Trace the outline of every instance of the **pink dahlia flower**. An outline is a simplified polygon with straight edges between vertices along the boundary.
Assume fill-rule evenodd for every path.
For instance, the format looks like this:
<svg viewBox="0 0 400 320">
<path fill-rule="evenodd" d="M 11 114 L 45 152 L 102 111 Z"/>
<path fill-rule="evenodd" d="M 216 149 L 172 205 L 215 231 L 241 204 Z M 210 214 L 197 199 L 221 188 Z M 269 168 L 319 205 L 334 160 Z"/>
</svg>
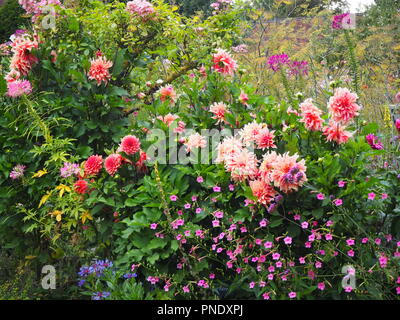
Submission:
<svg viewBox="0 0 400 320">
<path fill-rule="evenodd" d="M 217 123 L 223 122 L 225 119 L 224 117 L 226 112 L 228 108 L 227 107 L 223 102 L 218 102 L 220 103 L 215 103 L 210 106 L 210 110 L 209 111 L 215 115 L 211 118 L 218 120 Z"/>
<path fill-rule="evenodd" d="M 7 90 L 7 95 L 14 98 L 20 96 L 24 94 L 28 95 L 32 92 L 32 88 L 31 83 L 27 80 L 15 80 L 15 81 L 7 83 L 7 87 L 8 91 Z"/>
<path fill-rule="evenodd" d="M 107 172 L 113 177 L 121 166 L 122 162 L 122 156 L 118 154 L 112 154 L 106 158 L 105 163 L 105 167 Z"/>
<path fill-rule="evenodd" d="M 243 181 L 246 179 L 252 179 L 256 177 L 258 173 L 258 159 L 254 153 L 250 152 L 246 149 L 243 149 L 237 154 L 228 158 L 225 163 L 226 171 L 231 172 L 231 176 L 234 181 Z"/>
<path fill-rule="evenodd" d="M 305 172 L 306 171 L 305 160 L 297 161 L 300 156 L 296 154 L 291 156 L 287 153 L 283 155 L 278 155 L 274 163 L 272 172 L 271 173 L 271 178 L 275 186 L 279 188 L 282 192 L 287 193 L 293 191 L 297 191 L 307 180 Z"/>
<path fill-rule="evenodd" d="M 213 68 L 218 72 L 225 75 L 233 75 L 234 72 L 237 68 L 237 63 L 228 52 L 222 49 L 217 49 L 217 53 L 213 55 L 213 59 L 212 60 L 214 65 Z"/>
<path fill-rule="evenodd" d="M 323 112 L 317 107 L 313 104 L 312 99 L 307 99 L 301 104 L 300 105 L 301 114 L 302 120 L 301 118 L 300 122 L 304 123 L 306 128 L 311 131 L 318 131 L 322 130 L 323 124 L 323 120 L 321 116 Z"/>
<path fill-rule="evenodd" d="M 347 128 L 339 123 L 333 122 L 335 121 L 330 121 L 329 125 L 327 126 L 323 129 L 323 133 L 326 137 L 327 141 L 331 142 L 332 141 L 338 143 L 336 144 L 341 144 L 345 143 L 352 137 L 353 133 L 350 132 L 345 130 Z"/>
<path fill-rule="evenodd" d="M 198 133 L 196 133 L 194 134 L 189 136 L 184 144 L 185 144 L 187 153 L 188 152 L 191 152 L 192 149 L 197 148 L 205 148 L 207 144 L 207 142 L 205 138 Z"/>
<path fill-rule="evenodd" d="M 274 141 L 275 136 L 274 135 L 275 131 L 268 131 L 270 130 L 266 127 L 262 129 L 256 137 L 255 142 L 256 140 L 257 147 L 258 149 L 262 149 L 262 150 L 270 148 L 276 148 L 276 144 L 275 146 Z"/>
<path fill-rule="evenodd" d="M 274 151 L 264 154 L 263 159 L 263 160 L 260 166 L 259 171 L 261 177 L 265 182 L 270 183 L 271 181 L 271 174 L 275 164 L 278 158 L 278 154 Z"/>
<path fill-rule="evenodd" d="M 165 123 L 169 127 L 173 122 L 179 118 L 179 116 L 178 115 L 174 115 L 170 113 L 163 117 L 163 116 L 156 117 L 158 118 L 156 119 L 158 119 Z"/>
<path fill-rule="evenodd" d="M 107 83 L 110 80 L 111 76 L 108 70 L 112 67 L 113 63 L 102 56 L 101 56 L 96 59 L 92 59 L 91 62 L 91 66 L 88 74 L 88 78 L 91 80 L 96 80 L 98 86 L 103 82 Z"/>
<path fill-rule="evenodd" d="M 32 50 L 38 48 L 38 44 L 36 40 L 31 40 L 27 37 L 17 37 L 11 45 L 13 54 L 10 65 L 10 69 L 19 71 L 21 74 L 26 76 L 29 72 L 34 64 L 38 62 L 38 58 L 31 53 Z"/>
<path fill-rule="evenodd" d="M 140 150 L 140 141 L 136 136 L 128 135 L 122 139 L 120 147 L 121 150 L 128 155 L 132 155 L 136 153 Z"/>
<path fill-rule="evenodd" d="M 178 96 L 175 90 L 172 85 L 167 85 L 163 87 L 159 90 L 160 98 L 160 100 L 164 102 L 168 100 L 170 101 L 170 104 L 172 104 L 176 103 Z"/>
<path fill-rule="evenodd" d="M 268 127 L 267 126 L 266 124 L 258 124 L 255 120 L 251 123 L 249 123 L 244 126 L 242 130 L 240 130 L 239 135 L 243 141 L 244 143 L 249 144 L 256 141 L 258 139 L 257 138 L 264 128 Z"/>
<path fill-rule="evenodd" d="M 351 92 L 345 88 L 339 88 L 335 90 L 334 96 L 331 97 L 328 103 L 329 112 L 335 122 L 342 122 L 343 124 L 347 124 L 355 117 L 359 115 L 358 111 L 361 109 L 361 106 L 357 105 L 356 102 L 358 98 L 357 94 Z"/>
<path fill-rule="evenodd" d="M 88 182 L 85 180 L 79 180 L 74 184 L 74 188 L 76 192 L 76 193 L 81 194 L 86 194 L 88 189 Z"/>
<path fill-rule="evenodd" d="M 13 69 L 5 76 L 5 80 L 8 82 L 12 82 L 20 79 L 21 74 L 20 73 L 20 72 L 14 69 Z"/>
<path fill-rule="evenodd" d="M 217 147 L 217 157 L 215 161 L 215 163 L 225 163 L 230 157 L 234 157 L 235 156 L 241 152 L 243 148 L 242 142 L 238 139 L 234 137 L 226 137 Z"/>
<path fill-rule="evenodd" d="M 103 159 L 102 156 L 97 155 L 93 155 L 89 157 L 85 163 L 84 167 L 84 171 L 86 175 L 97 175 L 100 171 L 102 168 L 103 163 Z"/>
<path fill-rule="evenodd" d="M 269 184 L 262 180 L 255 180 L 249 182 L 251 190 L 252 190 L 254 196 L 258 198 L 258 202 L 264 205 L 269 205 L 274 199 L 277 194 L 276 190 Z"/>
</svg>

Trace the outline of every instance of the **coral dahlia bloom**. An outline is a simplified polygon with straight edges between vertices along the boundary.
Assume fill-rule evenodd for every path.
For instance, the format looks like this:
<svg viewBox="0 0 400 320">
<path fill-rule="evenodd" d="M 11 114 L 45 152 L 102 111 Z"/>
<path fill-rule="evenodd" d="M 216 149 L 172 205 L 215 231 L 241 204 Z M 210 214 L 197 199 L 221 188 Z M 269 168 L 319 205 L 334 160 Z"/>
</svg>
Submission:
<svg viewBox="0 0 400 320">
<path fill-rule="evenodd" d="M 306 99 L 302 104 L 300 104 L 301 115 L 302 119 L 301 118 L 300 122 L 304 123 L 306 128 L 311 131 L 318 131 L 322 130 L 323 124 L 323 119 L 319 116 L 321 116 L 323 112 L 319 108 L 314 105 L 311 98 L 310 99 Z"/>
<path fill-rule="evenodd" d="M 32 54 L 31 51 L 36 48 L 38 48 L 38 44 L 36 40 L 31 40 L 27 37 L 16 37 L 11 45 L 13 54 L 10 65 L 10 69 L 19 71 L 21 74 L 26 76 L 29 72 L 34 64 L 38 62 L 37 57 Z"/>
<path fill-rule="evenodd" d="M 165 123 L 169 127 L 173 122 L 179 118 L 179 116 L 178 115 L 174 115 L 170 113 L 168 114 L 167 115 L 163 117 L 164 116 L 158 116 L 157 119 L 158 119 Z"/>
<path fill-rule="evenodd" d="M 163 87 L 159 90 L 160 98 L 160 100 L 164 102 L 164 101 L 169 100 L 171 104 L 172 104 L 176 103 L 177 99 L 177 94 L 172 85 L 167 85 Z"/>
<path fill-rule="evenodd" d="M 114 176 L 120 167 L 122 163 L 123 158 L 121 155 L 117 154 L 112 154 L 106 158 L 105 163 L 105 167 L 107 172 L 112 176 Z"/>
<path fill-rule="evenodd" d="M 136 153 L 140 150 L 140 141 L 136 136 L 128 135 L 122 139 L 120 147 L 121 150 L 128 155 L 132 155 Z"/>
<path fill-rule="evenodd" d="M 217 123 L 224 121 L 224 116 L 227 110 L 227 106 L 222 102 L 218 102 L 220 103 L 215 103 L 210 106 L 210 110 L 209 111 L 215 115 L 211 118 L 218 120 Z"/>
<path fill-rule="evenodd" d="M 339 88 L 335 90 L 334 96 L 331 97 L 328 103 L 329 112 L 335 122 L 341 122 L 345 124 L 349 123 L 354 117 L 359 115 L 358 111 L 361 109 L 361 106 L 357 105 L 356 102 L 358 98 L 357 94 L 351 92 L 346 88 Z"/>
<path fill-rule="evenodd" d="M 7 95 L 14 98 L 20 96 L 24 94 L 28 95 L 32 92 L 32 88 L 31 83 L 27 80 L 15 80 L 15 81 L 7 83 L 7 87 L 8 91 L 7 90 Z"/>
<path fill-rule="evenodd" d="M 198 133 L 196 133 L 194 134 L 189 136 L 184 144 L 185 144 L 187 153 L 188 152 L 191 152 L 192 149 L 197 148 L 205 148 L 207 144 L 207 142 L 205 138 Z"/>
<path fill-rule="evenodd" d="M 258 202 L 264 205 L 269 205 L 274 199 L 277 194 L 276 190 L 269 184 L 262 180 L 253 180 L 255 181 L 250 181 L 249 184 L 254 196 L 258 198 Z"/>
<path fill-rule="evenodd" d="M 8 82 L 12 82 L 20 79 L 21 74 L 20 73 L 20 72 L 14 69 L 13 69 L 5 76 L 5 80 Z"/>
<path fill-rule="evenodd" d="M 257 138 L 263 129 L 267 127 L 266 124 L 259 124 L 254 120 L 253 122 L 245 125 L 241 131 L 240 129 L 239 135 L 243 140 L 244 143 L 249 144 L 252 142 L 256 141 Z"/>
<path fill-rule="evenodd" d="M 256 140 L 257 147 L 258 149 L 262 149 L 263 150 L 269 148 L 276 148 L 276 146 L 274 143 L 274 137 L 275 139 L 274 132 L 276 131 L 269 131 L 266 127 L 262 129 L 256 137 L 255 142 Z"/>
<path fill-rule="evenodd" d="M 81 180 L 83 179 L 79 180 L 74 184 L 74 188 L 77 193 L 80 194 L 86 194 L 88 189 L 88 182 L 85 180 Z"/>
<path fill-rule="evenodd" d="M 250 152 L 246 149 L 243 149 L 237 154 L 226 159 L 225 166 L 227 171 L 231 172 L 231 176 L 234 181 L 243 181 L 248 178 L 253 179 L 258 173 L 258 159 L 254 153 Z"/>
<path fill-rule="evenodd" d="M 279 188 L 283 193 L 288 193 L 294 190 L 295 191 L 307 181 L 307 178 L 305 172 L 306 171 L 305 160 L 297 161 L 300 155 L 296 154 L 290 157 L 288 153 L 283 154 L 285 155 L 278 155 L 274 163 L 274 167 L 271 173 L 271 178 L 275 186 Z"/>
<path fill-rule="evenodd" d="M 224 163 L 228 158 L 233 157 L 242 151 L 243 147 L 242 142 L 238 139 L 234 137 L 226 137 L 217 147 L 217 157 L 215 161 L 215 163 Z"/>
<path fill-rule="evenodd" d="M 263 178 L 265 182 L 269 183 L 271 180 L 270 174 L 271 174 L 274 167 L 275 162 L 277 161 L 278 155 L 275 151 L 273 151 L 263 155 L 263 160 L 260 166 L 259 171 L 261 178 Z"/>
<path fill-rule="evenodd" d="M 107 83 L 110 80 L 111 76 L 108 70 L 112 67 L 113 63 L 102 56 L 101 56 L 96 59 L 92 59 L 91 62 L 91 66 L 88 74 L 88 78 L 91 80 L 96 80 L 98 86 L 103 82 Z"/>
<path fill-rule="evenodd" d="M 346 143 L 352 136 L 354 134 L 350 132 L 345 130 L 347 128 L 339 123 L 333 122 L 335 121 L 330 121 L 329 125 L 324 128 L 323 131 L 323 135 L 325 135 L 328 141 L 332 142 L 331 141 L 335 142 L 338 144 Z"/>
<path fill-rule="evenodd" d="M 213 68 L 218 72 L 225 75 L 233 75 L 234 72 L 237 68 L 237 63 L 228 52 L 222 49 L 217 49 L 217 53 L 213 55 L 213 59 L 212 60 L 214 64 Z"/>
<path fill-rule="evenodd" d="M 85 175 L 97 175 L 100 171 L 102 168 L 103 163 L 103 159 L 102 156 L 97 155 L 93 155 L 89 157 L 85 163 L 84 168 Z"/>
</svg>

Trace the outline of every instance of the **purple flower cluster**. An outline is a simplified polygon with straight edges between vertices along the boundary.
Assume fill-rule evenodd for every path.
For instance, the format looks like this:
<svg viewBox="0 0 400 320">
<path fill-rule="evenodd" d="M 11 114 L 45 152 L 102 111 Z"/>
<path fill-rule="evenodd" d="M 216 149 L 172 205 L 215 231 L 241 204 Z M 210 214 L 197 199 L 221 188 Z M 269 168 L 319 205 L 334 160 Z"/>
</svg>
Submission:
<svg viewBox="0 0 400 320">
<path fill-rule="evenodd" d="M 78 273 L 79 276 L 85 278 L 89 276 L 90 275 L 94 275 L 98 277 L 102 276 L 104 272 L 107 268 L 111 268 L 114 264 L 112 262 L 106 259 L 107 260 L 98 260 L 94 262 L 91 266 L 85 266 L 81 267 Z"/>
<path fill-rule="evenodd" d="M 279 55 L 274 55 L 269 57 L 267 63 L 270 69 L 271 69 L 275 72 L 279 71 L 282 67 L 286 66 L 288 69 L 288 74 L 291 76 L 304 75 L 308 75 L 308 63 L 307 61 L 303 61 L 291 60 L 287 54 L 283 53 Z"/>
<path fill-rule="evenodd" d="M 13 169 L 10 173 L 10 178 L 14 180 L 21 178 L 24 176 L 24 172 L 26 168 L 26 166 L 22 165 L 18 165 L 13 168 Z"/>
<path fill-rule="evenodd" d="M 291 61 L 289 65 L 289 73 L 291 76 L 304 75 L 308 75 L 308 62 L 306 61 Z"/>
<path fill-rule="evenodd" d="M 271 69 L 275 72 L 279 71 L 281 67 L 285 65 L 289 65 L 290 61 L 289 57 L 287 54 L 283 53 L 279 55 L 274 55 L 269 57 L 267 62 L 270 68 Z"/>
<path fill-rule="evenodd" d="M 64 167 L 60 169 L 60 173 L 61 177 L 66 178 L 71 176 L 75 176 L 79 174 L 80 169 L 78 164 L 74 163 L 64 162 Z"/>
</svg>

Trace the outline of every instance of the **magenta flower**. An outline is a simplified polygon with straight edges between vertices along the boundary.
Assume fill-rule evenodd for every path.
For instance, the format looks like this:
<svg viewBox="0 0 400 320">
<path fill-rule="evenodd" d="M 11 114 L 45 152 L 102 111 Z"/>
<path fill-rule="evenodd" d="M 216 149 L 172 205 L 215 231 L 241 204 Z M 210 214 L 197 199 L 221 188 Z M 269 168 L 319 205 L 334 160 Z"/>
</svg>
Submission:
<svg viewBox="0 0 400 320">
<path fill-rule="evenodd" d="M 32 92 L 32 88 L 31 83 L 27 80 L 14 80 L 16 81 L 9 82 L 7 83 L 8 93 L 7 91 L 8 96 L 15 98 L 20 96 L 24 94 L 28 95 Z"/>
<path fill-rule="evenodd" d="M 384 147 L 382 142 L 373 134 L 369 134 L 366 136 L 366 140 L 369 145 L 370 145 L 372 149 L 377 150 L 382 150 Z"/>
<path fill-rule="evenodd" d="M 347 286 L 346 288 L 345 286 L 345 292 L 350 293 L 354 290 L 353 289 L 351 286 Z"/>
<path fill-rule="evenodd" d="M 213 189 L 214 192 L 220 192 L 221 190 L 222 189 L 218 186 L 214 186 Z"/>
<path fill-rule="evenodd" d="M 275 253 L 272 255 L 272 259 L 275 260 L 279 260 L 280 258 L 280 254 L 279 253 Z"/>
<path fill-rule="evenodd" d="M 368 200 L 374 200 L 376 196 L 375 193 L 369 193 L 368 196 Z"/>
<path fill-rule="evenodd" d="M 290 292 L 288 295 L 290 299 L 292 299 L 296 298 L 297 295 L 296 292 Z"/>
<path fill-rule="evenodd" d="M 176 195 L 172 195 L 171 197 L 170 195 L 170 200 L 174 202 L 177 201 L 178 197 Z"/>
<path fill-rule="evenodd" d="M 341 188 L 345 187 L 346 183 L 345 181 L 339 181 L 338 184 L 339 188 Z"/>
<path fill-rule="evenodd" d="M 351 25 L 351 18 L 350 13 L 342 13 L 344 14 L 337 15 L 333 17 L 332 24 L 332 28 L 335 29 L 343 29 L 343 26 L 347 24 L 347 25 Z"/>
<path fill-rule="evenodd" d="M 292 238 L 288 236 L 284 238 L 284 242 L 287 246 L 288 245 L 292 244 Z"/>
<path fill-rule="evenodd" d="M 159 226 L 155 223 L 152 223 L 150 226 L 150 229 L 154 230 L 158 228 L 156 227 Z"/>
<path fill-rule="evenodd" d="M 204 181 L 203 177 L 202 176 L 198 176 L 200 177 L 197 177 L 197 182 L 199 183 L 203 183 Z"/>
<path fill-rule="evenodd" d="M 283 54 L 278 55 L 274 55 L 269 57 L 267 63 L 270 69 L 271 69 L 275 72 L 279 71 L 282 66 L 287 65 L 291 62 L 290 61 L 289 58 L 287 54 L 281 53 Z"/>
<path fill-rule="evenodd" d="M 343 203 L 342 199 L 336 199 L 335 201 L 334 199 L 334 204 L 337 206 L 341 206 Z"/>
<path fill-rule="evenodd" d="M 321 193 L 317 194 L 317 199 L 322 201 L 323 200 L 325 199 L 325 195 Z"/>
<path fill-rule="evenodd" d="M 325 290 L 325 283 L 323 282 L 319 283 L 318 282 L 317 288 L 318 286 L 318 289 L 322 291 Z"/>
</svg>

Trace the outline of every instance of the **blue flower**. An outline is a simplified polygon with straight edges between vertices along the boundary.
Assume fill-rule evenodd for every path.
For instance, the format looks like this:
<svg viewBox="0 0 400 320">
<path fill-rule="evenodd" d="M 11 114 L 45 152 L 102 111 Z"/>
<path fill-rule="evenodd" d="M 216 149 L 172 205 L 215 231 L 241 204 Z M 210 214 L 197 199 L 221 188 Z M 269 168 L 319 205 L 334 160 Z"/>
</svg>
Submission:
<svg viewBox="0 0 400 320">
<path fill-rule="evenodd" d="M 96 292 L 98 293 L 94 293 L 92 297 L 92 300 L 101 300 L 105 299 L 110 296 L 110 292 Z"/>
<path fill-rule="evenodd" d="M 86 280 L 82 279 L 83 280 L 79 280 L 78 285 L 80 287 L 81 287 L 85 284 Z"/>
<path fill-rule="evenodd" d="M 123 276 L 125 279 L 129 279 L 137 277 L 137 274 L 135 273 L 128 273 Z"/>
</svg>

